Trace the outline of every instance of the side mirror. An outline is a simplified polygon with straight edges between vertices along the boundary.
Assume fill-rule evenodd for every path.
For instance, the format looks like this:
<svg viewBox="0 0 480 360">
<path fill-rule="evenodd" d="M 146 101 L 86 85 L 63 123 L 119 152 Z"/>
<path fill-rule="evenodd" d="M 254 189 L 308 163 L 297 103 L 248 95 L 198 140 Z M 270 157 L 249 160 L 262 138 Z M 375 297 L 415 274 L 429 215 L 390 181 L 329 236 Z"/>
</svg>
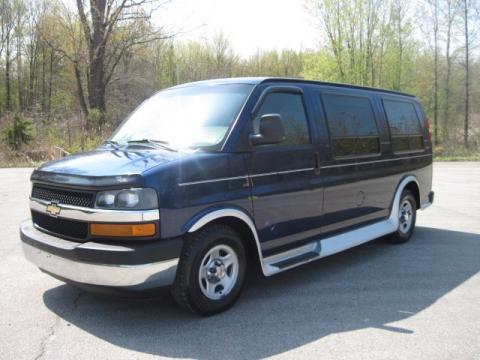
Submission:
<svg viewBox="0 0 480 360">
<path fill-rule="evenodd" d="M 253 145 L 259 145 L 276 144 L 281 142 L 285 140 L 285 130 L 282 122 L 282 118 L 280 114 L 266 114 L 261 116 L 258 123 L 254 124 L 255 133 L 250 135 L 250 138 Z"/>
</svg>

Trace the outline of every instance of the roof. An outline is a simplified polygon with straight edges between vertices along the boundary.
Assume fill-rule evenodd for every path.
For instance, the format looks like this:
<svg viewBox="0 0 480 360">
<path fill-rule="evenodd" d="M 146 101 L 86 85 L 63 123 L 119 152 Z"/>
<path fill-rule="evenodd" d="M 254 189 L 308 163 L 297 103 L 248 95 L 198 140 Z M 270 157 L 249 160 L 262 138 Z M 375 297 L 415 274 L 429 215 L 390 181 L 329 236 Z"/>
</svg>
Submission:
<svg viewBox="0 0 480 360">
<path fill-rule="evenodd" d="M 269 78 L 263 77 L 233 77 L 231 78 L 226 78 L 212 79 L 193 82 L 185 83 L 173 87 L 178 88 L 187 86 L 196 85 L 201 85 L 206 84 L 204 85 L 225 84 L 247 84 L 256 85 Z"/>
<path fill-rule="evenodd" d="M 402 92 L 378 88 L 369 87 L 340 83 L 328 82 L 312 80 L 307 80 L 298 78 L 276 77 L 234 77 L 228 78 L 213 79 L 187 83 L 175 86 L 174 88 L 177 88 L 186 86 L 208 84 L 214 85 L 215 84 L 246 84 L 257 85 L 264 82 L 284 82 L 308 84 L 330 86 L 336 87 L 349 88 L 387 93 L 412 97 L 414 97 L 414 95 Z"/>
</svg>

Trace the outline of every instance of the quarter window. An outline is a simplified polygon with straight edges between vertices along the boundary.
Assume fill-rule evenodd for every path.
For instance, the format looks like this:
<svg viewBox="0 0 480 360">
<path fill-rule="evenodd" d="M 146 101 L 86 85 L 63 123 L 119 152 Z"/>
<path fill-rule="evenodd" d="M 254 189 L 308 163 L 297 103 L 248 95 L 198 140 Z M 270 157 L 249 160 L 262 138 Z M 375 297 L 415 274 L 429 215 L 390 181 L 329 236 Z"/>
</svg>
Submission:
<svg viewBox="0 0 480 360">
<path fill-rule="evenodd" d="M 380 153 L 380 144 L 378 130 L 369 98 L 332 94 L 323 94 L 322 96 L 329 128 L 334 157 L 358 156 L 376 154 Z"/>
<path fill-rule="evenodd" d="M 411 102 L 388 100 L 383 100 L 384 107 L 386 112 L 387 118 L 391 133 L 392 141 L 392 147 L 394 152 L 411 151 L 419 150 L 423 149 L 423 139 L 422 130 L 418 116 L 414 106 Z"/>
<path fill-rule="evenodd" d="M 256 116 L 257 121 L 262 115 L 274 113 L 282 115 L 283 125 L 285 129 L 285 141 L 276 145 L 301 145 L 310 143 L 310 139 L 307 120 L 301 94 L 285 93 L 269 93 L 262 104 L 260 109 Z"/>
</svg>

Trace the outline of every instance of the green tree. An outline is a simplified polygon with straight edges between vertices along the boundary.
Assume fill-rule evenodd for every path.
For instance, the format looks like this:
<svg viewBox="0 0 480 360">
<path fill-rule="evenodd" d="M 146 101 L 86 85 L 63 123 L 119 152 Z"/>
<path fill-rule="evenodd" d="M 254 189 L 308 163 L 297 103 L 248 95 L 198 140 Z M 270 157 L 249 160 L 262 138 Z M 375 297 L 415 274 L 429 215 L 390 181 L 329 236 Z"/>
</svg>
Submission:
<svg viewBox="0 0 480 360">
<path fill-rule="evenodd" d="M 23 145 L 29 143 L 33 139 L 32 132 L 32 126 L 31 122 L 23 117 L 19 114 L 15 114 L 12 122 L 6 127 L 5 132 L 5 140 L 7 144 L 11 149 L 16 151 L 20 150 Z"/>
</svg>

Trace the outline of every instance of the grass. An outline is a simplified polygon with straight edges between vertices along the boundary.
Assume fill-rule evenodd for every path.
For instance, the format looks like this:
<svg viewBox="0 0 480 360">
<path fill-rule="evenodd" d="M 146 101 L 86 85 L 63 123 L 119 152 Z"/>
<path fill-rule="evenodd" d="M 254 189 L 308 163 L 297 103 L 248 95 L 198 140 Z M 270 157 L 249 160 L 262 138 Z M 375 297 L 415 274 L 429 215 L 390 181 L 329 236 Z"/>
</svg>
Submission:
<svg viewBox="0 0 480 360">
<path fill-rule="evenodd" d="M 480 154 L 471 154 L 473 155 L 461 156 L 452 155 L 450 156 L 436 156 L 434 157 L 434 161 L 447 161 L 451 162 L 470 161 L 480 161 Z"/>
<path fill-rule="evenodd" d="M 434 161 L 480 161 L 480 148 L 465 149 L 463 147 L 446 150 L 440 147 L 436 147 L 434 150 Z"/>
<path fill-rule="evenodd" d="M 29 162 L 23 161 L 15 162 L 9 161 L 11 162 L 0 161 L 0 168 L 35 168 L 42 164 L 42 162 Z"/>
</svg>

